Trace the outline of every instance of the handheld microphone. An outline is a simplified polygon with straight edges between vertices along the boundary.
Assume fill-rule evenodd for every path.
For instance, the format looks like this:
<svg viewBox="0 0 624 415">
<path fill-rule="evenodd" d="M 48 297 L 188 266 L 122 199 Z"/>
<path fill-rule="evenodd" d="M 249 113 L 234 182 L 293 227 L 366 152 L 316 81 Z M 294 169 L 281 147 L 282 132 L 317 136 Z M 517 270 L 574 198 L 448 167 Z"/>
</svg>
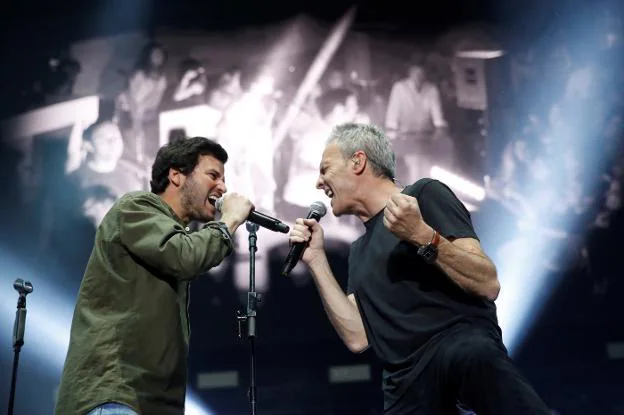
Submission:
<svg viewBox="0 0 624 415">
<path fill-rule="evenodd" d="M 20 278 L 16 280 L 13 284 L 14 289 L 21 295 L 26 295 L 33 292 L 33 286 L 31 282 L 29 281 L 25 281 Z"/>
<path fill-rule="evenodd" d="M 282 276 L 287 276 L 297 264 L 301 257 L 305 248 L 305 243 L 293 243 L 284 264 L 282 272 Z M 307 219 L 314 219 L 318 222 L 326 213 L 326 207 L 322 202 L 318 201 L 311 204 L 306 220 Z"/>
<path fill-rule="evenodd" d="M 248 221 L 275 232 L 288 233 L 290 229 L 289 226 L 277 219 L 256 211 L 252 210 L 247 218 Z M 214 205 L 216 209 L 220 212 L 223 204 L 223 200 L 224 199 L 220 198 L 215 201 Z"/>
</svg>

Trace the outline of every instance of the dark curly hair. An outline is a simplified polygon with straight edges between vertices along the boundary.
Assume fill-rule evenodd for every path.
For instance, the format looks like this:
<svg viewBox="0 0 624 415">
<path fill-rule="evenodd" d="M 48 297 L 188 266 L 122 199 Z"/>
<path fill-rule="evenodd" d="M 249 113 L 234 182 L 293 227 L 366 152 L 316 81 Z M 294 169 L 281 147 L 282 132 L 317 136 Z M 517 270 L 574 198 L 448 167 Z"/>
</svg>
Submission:
<svg viewBox="0 0 624 415">
<path fill-rule="evenodd" d="M 203 137 L 194 137 L 186 139 L 178 140 L 170 143 L 160 148 L 157 154 L 152 168 L 151 191 L 156 194 L 162 194 L 169 184 L 169 170 L 173 168 L 188 176 L 195 168 L 199 160 L 199 156 L 213 156 L 218 160 L 225 164 L 228 159 L 228 155 L 225 149 L 221 145 L 210 139 Z"/>
</svg>

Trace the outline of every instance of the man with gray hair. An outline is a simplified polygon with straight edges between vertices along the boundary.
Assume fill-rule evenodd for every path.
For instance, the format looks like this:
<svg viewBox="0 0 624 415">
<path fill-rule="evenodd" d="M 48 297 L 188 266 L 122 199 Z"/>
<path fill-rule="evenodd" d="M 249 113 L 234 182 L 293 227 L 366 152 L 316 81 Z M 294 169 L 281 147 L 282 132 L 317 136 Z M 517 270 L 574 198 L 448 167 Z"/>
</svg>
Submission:
<svg viewBox="0 0 624 415">
<path fill-rule="evenodd" d="M 482 250 L 468 211 L 448 187 L 439 181 L 423 178 L 403 188 L 394 183 L 395 157 L 385 133 L 374 126 L 350 123 L 337 126 L 330 135 L 323 153 L 317 185 L 330 197 L 334 216 L 355 215 L 364 223 L 365 233 L 352 244 L 349 259 L 348 289 L 345 295 L 333 274 L 324 251 L 323 228 L 313 219 L 298 219 L 290 234 L 291 243 L 306 243 L 302 259 L 312 273 L 328 317 L 344 343 L 352 352 L 362 352 L 370 346 L 383 364 L 384 414 L 457 414 L 460 409 L 467 407 L 481 415 L 498 414 L 550 414 L 549 409 L 514 366 L 503 344 L 494 302 L 500 289 L 495 266 Z"/>
</svg>

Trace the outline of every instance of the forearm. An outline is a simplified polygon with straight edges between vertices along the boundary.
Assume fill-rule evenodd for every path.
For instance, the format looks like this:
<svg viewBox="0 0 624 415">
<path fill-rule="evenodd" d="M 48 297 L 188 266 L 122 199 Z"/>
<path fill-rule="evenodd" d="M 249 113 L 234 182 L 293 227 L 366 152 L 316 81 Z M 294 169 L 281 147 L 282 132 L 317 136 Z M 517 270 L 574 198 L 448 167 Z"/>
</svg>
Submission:
<svg viewBox="0 0 624 415">
<path fill-rule="evenodd" d="M 384 125 L 387 133 L 389 132 L 396 138 L 399 126 L 399 111 L 401 106 L 399 100 L 400 100 L 396 86 L 392 88 L 389 98 L 384 121 Z"/>
<path fill-rule="evenodd" d="M 342 340 L 349 349 L 354 352 L 360 352 L 367 348 L 368 342 L 365 332 L 362 320 L 356 305 L 351 302 L 336 280 L 332 272 L 328 262 L 326 256 L 322 256 L 317 260 L 309 265 L 311 271 L 325 310 L 331 323 Z"/>
<path fill-rule="evenodd" d="M 399 125 L 397 117 L 389 114 L 386 117 L 384 127 L 385 125 L 385 131 L 387 136 L 391 139 L 395 139 L 398 137 L 399 129 Z"/>
<path fill-rule="evenodd" d="M 189 82 L 185 78 L 177 87 L 174 93 L 173 97 L 174 101 L 179 102 L 184 100 L 190 97 L 194 94 L 194 92 L 190 86 Z"/>
<path fill-rule="evenodd" d="M 165 240 L 154 249 L 152 258 L 146 259 L 150 262 L 156 263 L 159 267 L 181 280 L 189 280 L 221 263 L 226 256 L 232 251 L 233 245 L 230 235 L 217 228 L 214 223 L 209 223 L 205 228 L 190 234 L 179 233 Z"/>
<path fill-rule="evenodd" d="M 193 233 L 189 233 L 177 222 L 167 214 L 162 203 L 158 203 L 158 196 L 149 194 L 139 198 L 128 198 L 119 203 L 119 225 L 121 241 L 131 254 L 137 257 L 143 263 L 163 273 L 181 280 L 191 279 L 217 265 L 232 251 L 233 247 L 231 233 L 219 227 L 217 222 L 209 222 L 205 228 Z"/>
<path fill-rule="evenodd" d="M 500 287 L 496 274 L 496 269 L 493 263 L 485 256 L 475 253 L 467 251 L 455 245 L 446 239 L 441 237 L 438 247 L 438 257 L 436 263 L 452 280 L 466 292 L 494 301 L 498 295 Z"/>
<path fill-rule="evenodd" d="M 223 222 L 226 226 L 231 235 L 233 235 L 238 228 L 242 223 L 241 221 L 233 219 L 226 215 L 223 215 L 219 221 Z"/>
</svg>

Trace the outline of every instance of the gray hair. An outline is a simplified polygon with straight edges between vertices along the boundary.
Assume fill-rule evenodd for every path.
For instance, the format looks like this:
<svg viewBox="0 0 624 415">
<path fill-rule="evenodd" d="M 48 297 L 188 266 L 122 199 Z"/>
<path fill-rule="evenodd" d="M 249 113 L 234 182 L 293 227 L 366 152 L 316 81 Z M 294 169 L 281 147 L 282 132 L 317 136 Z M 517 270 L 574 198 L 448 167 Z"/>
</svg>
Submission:
<svg viewBox="0 0 624 415">
<path fill-rule="evenodd" d="M 339 125 L 334 128 L 326 144 L 337 144 L 345 158 L 351 157 L 357 151 L 363 151 L 365 152 L 372 167 L 373 172 L 378 176 L 386 177 L 391 180 L 395 179 L 396 160 L 390 142 L 381 129 L 373 125 L 354 123 L 345 123 Z"/>
</svg>

